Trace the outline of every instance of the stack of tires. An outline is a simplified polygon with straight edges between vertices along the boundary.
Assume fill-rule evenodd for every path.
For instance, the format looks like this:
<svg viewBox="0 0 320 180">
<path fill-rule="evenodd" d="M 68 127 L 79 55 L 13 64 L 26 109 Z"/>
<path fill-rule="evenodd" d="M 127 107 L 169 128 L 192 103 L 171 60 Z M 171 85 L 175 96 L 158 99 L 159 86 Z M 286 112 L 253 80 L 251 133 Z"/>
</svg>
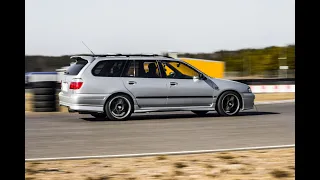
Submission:
<svg viewBox="0 0 320 180">
<path fill-rule="evenodd" d="M 57 87 L 56 81 L 41 81 L 37 82 L 33 82 L 32 84 L 33 96 L 33 111 L 36 112 L 53 112 L 57 111 L 56 96 L 56 85 Z"/>
</svg>

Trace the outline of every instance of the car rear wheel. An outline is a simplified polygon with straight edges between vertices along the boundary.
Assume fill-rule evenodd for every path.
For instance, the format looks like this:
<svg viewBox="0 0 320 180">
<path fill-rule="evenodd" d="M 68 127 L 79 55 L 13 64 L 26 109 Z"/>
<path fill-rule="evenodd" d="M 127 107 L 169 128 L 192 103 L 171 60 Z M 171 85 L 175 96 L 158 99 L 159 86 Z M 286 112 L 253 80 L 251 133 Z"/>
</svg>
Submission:
<svg viewBox="0 0 320 180">
<path fill-rule="evenodd" d="M 209 112 L 207 111 L 191 111 L 194 113 L 199 116 L 203 116 Z"/>
<path fill-rule="evenodd" d="M 238 114 L 238 113 L 240 110 L 240 102 L 241 102 L 239 97 L 237 93 L 231 91 L 227 91 L 222 94 L 218 100 L 217 106 L 216 109 L 219 115 L 224 116 L 232 116 Z"/>
<path fill-rule="evenodd" d="M 127 120 L 131 115 L 133 111 L 133 105 L 131 101 L 130 102 L 130 98 L 128 95 L 120 94 L 122 95 L 117 95 L 113 97 L 110 98 L 107 102 L 105 106 L 105 111 L 108 118 L 108 119 L 113 120 Z"/>
</svg>

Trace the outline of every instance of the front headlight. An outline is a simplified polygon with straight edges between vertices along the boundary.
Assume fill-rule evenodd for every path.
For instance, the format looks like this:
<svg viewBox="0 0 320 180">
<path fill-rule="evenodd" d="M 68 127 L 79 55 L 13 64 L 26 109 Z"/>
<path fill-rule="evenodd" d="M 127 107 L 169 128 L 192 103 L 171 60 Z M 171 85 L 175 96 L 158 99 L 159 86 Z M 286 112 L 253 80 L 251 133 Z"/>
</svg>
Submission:
<svg viewBox="0 0 320 180">
<path fill-rule="evenodd" d="M 248 92 L 252 93 L 251 88 L 249 86 L 247 90 L 248 90 Z"/>
</svg>

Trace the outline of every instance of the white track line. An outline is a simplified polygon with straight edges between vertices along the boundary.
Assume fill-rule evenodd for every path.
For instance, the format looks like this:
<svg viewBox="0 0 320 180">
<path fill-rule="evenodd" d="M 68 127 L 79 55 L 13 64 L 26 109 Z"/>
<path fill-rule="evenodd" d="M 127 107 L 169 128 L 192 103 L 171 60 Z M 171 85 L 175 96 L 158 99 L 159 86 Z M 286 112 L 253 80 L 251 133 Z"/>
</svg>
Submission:
<svg viewBox="0 0 320 180">
<path fill-rule="evenodd" d="M 74 160 L 89 159 L 108 158 L 120 158 L 137 157 L 150 156 L 169 155 L 179 155 L 190 154 L 209 153 L 221 152 L 230 151 L 241 151 L 252 150 L 269 149 L 286 148 L 291 147 L 295 147 L 295 144 L 290 144 L 292 145 L 287 145 L 267 146 L 254 147 L 238 148 L 225 149 L 207 150 L 185 151 L 169 152 L 167 152 L 149 153 L 131 154 L 109 155 L 91 156 L 86 156 L 66 157 L 46 158 L 39 158 L 25 159 L 26 162 L 35 161 L 47 161 L 66 160 Z"/>
</svg>

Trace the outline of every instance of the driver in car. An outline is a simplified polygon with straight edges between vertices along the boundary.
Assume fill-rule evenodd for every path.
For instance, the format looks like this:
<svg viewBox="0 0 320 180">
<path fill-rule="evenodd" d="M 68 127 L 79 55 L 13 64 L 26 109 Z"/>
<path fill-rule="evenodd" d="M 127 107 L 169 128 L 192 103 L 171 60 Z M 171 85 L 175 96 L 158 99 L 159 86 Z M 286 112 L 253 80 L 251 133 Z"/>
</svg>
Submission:
<svg viewBox="0 0 320 180">
<path fill-rule="evenodd" d="M 150 63 L 148 66 L 149 70 L 147 74 L 147 77 L 152 78 L 159 78 L 158 74 L 156 72 L 157 68 L 155 64 L 156 63 Z"/>
</svg>

